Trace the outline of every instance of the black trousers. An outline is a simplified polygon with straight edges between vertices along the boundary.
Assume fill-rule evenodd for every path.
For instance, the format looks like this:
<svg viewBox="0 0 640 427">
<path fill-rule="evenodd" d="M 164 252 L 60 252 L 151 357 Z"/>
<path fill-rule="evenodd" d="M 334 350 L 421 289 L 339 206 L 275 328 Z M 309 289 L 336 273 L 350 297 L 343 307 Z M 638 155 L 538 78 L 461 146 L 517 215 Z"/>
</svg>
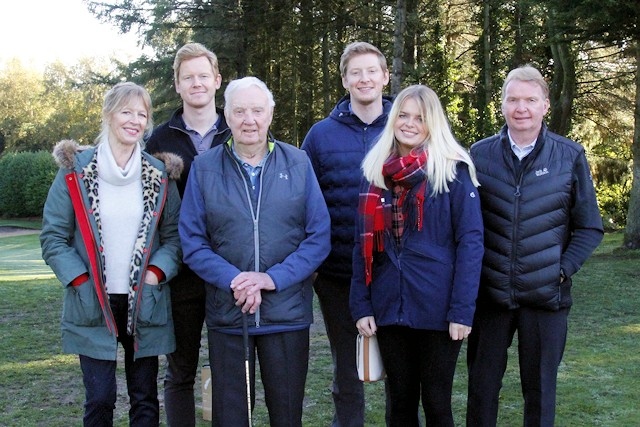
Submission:
<svg viewBox="0 0 640 427">
<path fill-rule="evenodd" d="M 168 427 L 195 427 L 195 412 L 194 389 L 195 379 L 198 372 L 202 330 L 205 317 L 205 282 L 185 266 L 182 272 L 171 281 L 170 285 L 175 338 L 176 338 L 176 350 L 167 356 L 167 365 L 164 384 L 164 400 Z"/>
<path fill-rule="evenodd" d="M 528 308 L 522 308 L 514 310 L 498 310 L 479 305 L 476 311 L 472 332 L 469 338 L 467 360 L 469 376 L 467 413 L 467 426 L 496 426 L 497 420 L 499 395 L 507 363 L 507 351 L 511 344 L 516 330 L 518 335 L 518 350 L 521 385 L 524 401 L 524 426 L 553 426 L 555 415 L 557 374 L 566 344 L 569 308 L 556 311 L 550 311 Z"/>
<path fill-rule="evenodd" d="M 129 415 L 130 425 L 140 427 L 151 427 L 159 425 L 159 402 L 157 396 L 158 356 L 134 359 L 134 338 L 126 333 L 128 302 L 128 295 L 110 295 L 110 306 L 115 318 L 119 333 L 118 340 L 122 345 L 124 350 L 126 379 L 130 405 Z M 117 395 L 116 370 L 117 363 L 113 360 L 102 360 L 80 355 L 80 363 L 83 374 L 83 381 L 85 388 L 85 398 L 83 424 L 91 427 L 102 426 L 109 427 L 113 425 L 113 416 Z"/>
<path fill-rule="evenodd" d="M 365 397 L 363 384 L 358 377 L 356 362 L 356 339 L 358 332 L 349 308 L 350 281 L 342 282 L 330 280 L 319 274 L 314 283 L 314 289 L 318 297 L 330 346 L 333 363 L 333 377 L 332 394 L 334 405 L 334 413 L 331 427 L 362 427 L 364 423 Z"/>
<path fill-rule="evenodd" d="M 249 367 L 251 398 L 251 409 L 255 403 L 255 375 L 256 353 L 259 361 L 261 375 L 271 427 L 301 427 L 303 403 L 309 356 L 309 328 L 299 331 L 250 336 L 249 341 L 250 352 Z M 240 427 L 248 425 L 248 412 L 245 367 L 245 353 L 242 336 L 226 334 L 209 329 L 209 352 L 212 383 L 212 427 Z"/>
<path fill-rule="evenodd" d="M 379 326 L 377 333 L 380 349 L 387 376 L 387 389 L 389 394 L 388 415 L 388 422 L 391 427 L 411 427 L 419 425 L 418 412 L 419 404 L 421 399 L 425 415 L 425 425 L 430 426 L 441 426 L 454 427 L 451 405 L 451 397 L 456 364 L 462 341 L 455 341 L 450 338 L 448 331 L 422 330 L 399 326 Z"/>
</svg>

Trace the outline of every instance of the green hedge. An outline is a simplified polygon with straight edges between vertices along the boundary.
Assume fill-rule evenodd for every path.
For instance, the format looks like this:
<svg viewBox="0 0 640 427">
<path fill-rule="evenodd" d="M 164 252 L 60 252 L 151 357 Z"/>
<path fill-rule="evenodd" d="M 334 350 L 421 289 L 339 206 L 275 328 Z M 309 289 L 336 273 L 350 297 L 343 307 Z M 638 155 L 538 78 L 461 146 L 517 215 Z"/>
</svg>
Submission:
<svg viewBox="0 0 640 427">
<path fill-rule="evenodd" d="M 42 215 L 42 211 L 49 188 L 57 172 L 58 168 L 49 152 L 40 151 L 34 152 L 5 153 L 0 159 L 0 217 L 38 217 Z"/>
</svg>

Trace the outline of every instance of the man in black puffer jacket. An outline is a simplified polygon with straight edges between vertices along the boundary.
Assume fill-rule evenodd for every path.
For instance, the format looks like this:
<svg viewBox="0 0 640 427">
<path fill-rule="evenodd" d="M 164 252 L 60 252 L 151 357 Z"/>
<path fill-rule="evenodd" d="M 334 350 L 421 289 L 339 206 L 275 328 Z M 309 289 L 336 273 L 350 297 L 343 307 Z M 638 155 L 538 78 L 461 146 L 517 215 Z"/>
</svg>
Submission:
<svg viewBox="0 0 640 427">
<path fill-rule="evenodd" d="M 548 86 L 539 71 L 528 65 L 509 72 L 502 89 L 502 112 L 507 123 L 498 134 L 478 142 L 471 147 L 471 154 L 477 168 L 485 229 L 485 252 L 477 308 L 468 347 L 469 386 L 467 416 L 467 426 L 496 426 L 499 393 L 507 362 L 507 351 L 517 330 L 521 381 L 524 399 L 524 426 L 550 426 L 554 425 L 557 371 L 565 349 L 568 315 L 572 302 L 571 295 L 572 275 L 576 273 L 602 240 L 603 228 L 587 160 L 582 146 L 547 129 L 542 119 L 549 109 Z"/>
</svg>

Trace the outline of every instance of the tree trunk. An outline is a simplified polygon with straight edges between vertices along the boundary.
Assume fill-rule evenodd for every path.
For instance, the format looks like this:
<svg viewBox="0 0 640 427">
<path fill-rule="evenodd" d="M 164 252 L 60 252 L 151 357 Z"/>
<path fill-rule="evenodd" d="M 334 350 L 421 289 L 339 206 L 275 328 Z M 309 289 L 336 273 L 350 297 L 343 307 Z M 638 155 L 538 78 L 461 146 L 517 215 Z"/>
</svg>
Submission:
<svg viewBox="0 0 640 427">
<path fill-rule="evenodd" d="M 322 83 L 323 115 L 328 115 L 333 106 L 332 89 L 332 72 L 330 66 L 331 56 L 329 46 L 329 33 L 325 32 L 321 41 L 321 55 Z"/>
<path fill-rule="evenodd" d="M 397 0 L 395 26 L 394 31 L 393 54 L 393 61 L 391 81 L 391 94 L 394 96 L 400 92 L 403 79 L 403 63 L 404 41 L 404 37 L 407 25 L 406 18 L 406 5 L 405 0 Z"/>
<path fill-rule="evenodd" d="M 635 96 L 634 121 L 634 132 L 632 148 L 633 158 L 633 181 L 630 196 L 626 227 L 624 237 L 624 246 L 630 249 L 640 249 L 640 40 L 637 40 L 635 48 L 636 68 L 635 81 L 636 85 Z"/>
<path fill-rule="evenodd" d="M 299 124 L 293 137 L 296 142 L 301 143 L 305 133 L 313 124 L 314 120 L 313 108 L 314 92 L 315 85 L 314 83 L 313 62 L 314 48 L 313 50 L 314 34 L 311 30 L 302 32 L 300 42 L 300 47 L 298 51 L 298 58 L 299 66 L 296 72 L 298 83 L 294 95 L 297 99 L 296 103 L 299 117 Z M 303 0 L 300 2 L 301 12 L 301 22 L 302 28 L 313 28 L 313 1 L 309 0 Z M 299 131 L 301 137 L 298 136 Z"/>
<path fill-rule="evenodd" d="M 571 128 L 572 105 L 576 94 L 576 85 L 575 56 L 571 46 L 571 42 L 567 40 L 564 30 L 558 29 L 565 27 L 567 23 L 561 23 L 557 21 L 562 15 L 553 10 L 550 10 L 548 20 L 548 29 L 554 69 L 553 80 L 550 86 L 550 118 L 548 123 L 550 130 L 561 135 L 567 135 Z"/>
<path fill-rule="evenodd" d="M 493 28 L 492 23 L 492 0 L 482 0 L 482 13 L 480 17 L 480 23 L 482 27 L 482 31 L 479 42 L 476 63 L 479 69 L 478 82 L 476 90 L 476 106 L 478 113 L 478 118 L 475 131 L 475 138 L 482 138 L 494 132 L 492 124 L 493 120 L 491 109 L 491 105 L 493 89 L 493 82 L 492 78 L 493 72 L 492 41 L 493 36 L 492 32 Z"/>
<path fill-rule="evenodd" d="M 488 0 L 484 2 L 483 17 L 482 52 L 483 50 L 483 66 L 484 72 L 483 79 L 484 93 L 483 106 L 486 108 L 490 103 L 493 83 L 492 80 L 492 64 L 491 41 L 491 2 Z"/>
<path fill-rule="evenodd" d="M 526 6 L 521 3 L 523 2 L 516 2 L 514 6 L 514 16 L 513 20 L 514 34 L 514 51 L 512 60 L 511 69 L 518 67 L 525 64 L 524 53 L 524 49 L 525 37 L 523 27 L 523 23 L 526 22 L 526 13 L 525 15 Z"/>
</svg>

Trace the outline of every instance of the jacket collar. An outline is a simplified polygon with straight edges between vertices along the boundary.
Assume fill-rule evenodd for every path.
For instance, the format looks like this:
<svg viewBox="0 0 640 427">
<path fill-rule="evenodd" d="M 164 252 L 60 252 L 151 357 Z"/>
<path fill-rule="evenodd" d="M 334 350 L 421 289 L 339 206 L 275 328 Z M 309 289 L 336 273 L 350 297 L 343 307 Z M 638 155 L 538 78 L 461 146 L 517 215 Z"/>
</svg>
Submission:
<svg viewBox="0 0 640 427">
<path fill-rule="evenodd" d="M 59 167 L 66 169 L 73 169 L 76 164 L 78 155 L 88 150 L 96 149 L 94 146 L 82 145 L 73 140 L 62 140 L 57 143 L 54 148 L 52 154 Z M 165 152 L 156 153 L 153 157 L 144 152 L 141 154 L 146 157 L 151 162 L 153 166 L 161 170 L 165 170 L 170 178 L 175 180 L 179 178 L 184 166 L 182 158 L 176 154 Z"/>
</svg>

